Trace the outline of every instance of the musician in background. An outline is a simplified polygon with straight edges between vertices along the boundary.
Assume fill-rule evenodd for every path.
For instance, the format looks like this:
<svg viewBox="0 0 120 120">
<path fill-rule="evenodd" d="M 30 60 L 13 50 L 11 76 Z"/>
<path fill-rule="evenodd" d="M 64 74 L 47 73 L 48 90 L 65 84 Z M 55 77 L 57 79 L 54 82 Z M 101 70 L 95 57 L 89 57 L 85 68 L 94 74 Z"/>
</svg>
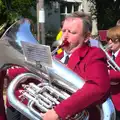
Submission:
<svg viewBox="0 0 120 120">
<path fill-rule="evenodd" d="M 56 41 L 53 42 L 52 47 L 52 51 L 61 44 L 62 40 L 61 41 L 62 33 L 61 28 L 57 36 L 56 37 Z M 61 48 L 57 50 L 55 54 L 60 54 L 62 52 L 62 48 Z"/>
<path fill-rule="evenodd" d="M 85 85 L 80 89 L 76 92 L 71 95 L 68 99 L 64 100 L 52 110 L 50 110 L 44 114 L 41 114 L 43 118 L 43 120 L 57 120 L 61 118 L 64 120 L 68 119 L 68 120 L 76 114 L 81 112 L 82 110 L 86 109 L 88 110 L 90 114 L 90 119 L 88 120 L 99 120 L 100 116 L 95 106 L 104 102 L 108 96 L 109 95 L 110 83 L 107 66 L 106 57 L 102 50 L 96 47 L 91 47 L 88 45 L 88 41 L 90 37 L 92 26 L 91 17 L 87 14 L 83 12 L 74 12 L 73 14 L 65 18 L 65 20 L 62 29 L 62 34 L 63 32 L 62 39 L 63 41 L 66 40 L 69 42 L 69 45 L 64 47 L 64 51 L 60 54 L 56 56 L 62 62 L 67 65 L 67 67 L 71 69 L 85 80 Z M 65 59 L 68 58 L 70 59 Z"/>
<path fill-rule="evenodd" d="M 109 29 L 108 28 L 107 34 L 107 38 L 108 46 L 109 50 L 110 48 L 109 53 L 112 57 L 114 61 L 115 61 L 118 66 L 120 66 L 120 26 L 117 26 L 113 27 Z M 117 120 L 120 120 L 120 71 L 116 71 L 112 69 L 109 69 L 109 73 L 111 82 L 111 92 L 112 100 L 116 109 L 117 116 Z"/>
</svg>

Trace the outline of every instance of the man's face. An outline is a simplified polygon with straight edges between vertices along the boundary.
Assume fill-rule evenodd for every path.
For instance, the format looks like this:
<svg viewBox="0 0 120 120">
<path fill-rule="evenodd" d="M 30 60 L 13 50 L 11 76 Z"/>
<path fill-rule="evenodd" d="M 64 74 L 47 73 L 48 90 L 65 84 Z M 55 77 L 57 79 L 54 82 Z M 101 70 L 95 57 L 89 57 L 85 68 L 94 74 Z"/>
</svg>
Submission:
<svg viewBox="0 0 120 120">
<path fill-rule="evenodd" d="M 69 51 L 70 52 L 74 51 L 75 48 L 80 47 L 83 45 L 85 39 L 83 33 L 83 23 L 81 19 L 79 18 L 67 18 L 64 22 L 62 30 L 63 36 L 62 34 L 62 39 L 63 41 L 66 40 L 70 43 L 68 47 L 64 47 L 64 49 L 68 52 Z"/>
<path fill-rule="evenodd" d="M 117 40 L 113 42 L 114 41 L 110 40 L 108 42 L 108 46 L 109 44 L 110 50 L 112 50 L 114 52 L 118 51 L 120 48 L 120 44 L 119 40 L 115 39 Z"/>
</svg>

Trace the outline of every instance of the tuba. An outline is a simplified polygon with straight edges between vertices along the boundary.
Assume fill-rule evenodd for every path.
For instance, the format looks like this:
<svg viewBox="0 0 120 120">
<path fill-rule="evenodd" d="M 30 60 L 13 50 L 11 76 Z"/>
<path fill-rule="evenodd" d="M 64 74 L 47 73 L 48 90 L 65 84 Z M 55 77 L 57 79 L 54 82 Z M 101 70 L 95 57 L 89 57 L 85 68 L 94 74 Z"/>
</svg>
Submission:
<svg viewBox="0 0 120 120">
<path fill-rule="evenodd" d="M 19 20 L 10 27 L 1 38 L 0 41 L 0 66 L 11 64 L 15 64 L 27 68 L 32 73 L 24 73 L 19 75 L 11 81 L 7 91 L 9 103 L 17 110 L 31 120 L 42 120 L 40 113 L 44 113 L 48 110 L 53 108 L 55 105 L 59 104 L 62 100 L 66 99 L 73 93 L 79 89 L 81 89 L 85 83 L 83 79 L 75 73 L 73 72 L 69 69 L 64 66 L 64 65 L 54 58 L 52 58 L 52 67 L 43 65 L 37 66 L 36 67 L 36 63 L 32 63 L 25 60 L 25 58 L 21 44 L 21 41 L 30 42 L 28 43 L 34 44 L 38 44 L 37 40 L 34 37 L 31 33 L 30 28 L 30 21 L 27 19 L 23 19 Z M 114 106 L 110 98 L 108 98 L 103 104 L 95 106 L 99 109 L 100 113 L 101 120 L 115 120 L 116 116 Z M 89 113 L 87 110 L 83 110 L 83 111 L 75 115 L 74 118 L 76 120 L 89 120 Z M 19 96 L 20 100 L 17 99 L 14 92 L 18 87 L 20 83 L 23 88 L 22 92 L 21 90 L 21 95 Z M 26 85 L 25 83 L 29 78 L 33 78 L 35 80 Z M 21 102 L 25 99 L 29 100 L 27 105 L 26 105 Z"/>
</svg>

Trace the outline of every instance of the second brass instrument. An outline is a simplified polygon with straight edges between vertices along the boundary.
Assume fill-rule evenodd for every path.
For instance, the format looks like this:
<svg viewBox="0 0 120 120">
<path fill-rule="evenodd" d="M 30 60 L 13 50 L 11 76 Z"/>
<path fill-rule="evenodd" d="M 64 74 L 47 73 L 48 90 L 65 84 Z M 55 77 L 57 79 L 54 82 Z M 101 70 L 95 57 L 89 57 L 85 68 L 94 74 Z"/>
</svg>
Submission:
<svg viewBox="0 0 120 120">
<path fill-rule="evenodd" d="M 100 48 L 103 50 L 107 57 L 108 61 L 107 62 L 110 67 L 114 70 L 116 71 L 120 71 L 120 68 L 112 58 L 108 53 L 107 50 L 108 49 L 106 45 L 106 47 L 102 47 L 104 46 L 100 43 Z"/>
</svg>

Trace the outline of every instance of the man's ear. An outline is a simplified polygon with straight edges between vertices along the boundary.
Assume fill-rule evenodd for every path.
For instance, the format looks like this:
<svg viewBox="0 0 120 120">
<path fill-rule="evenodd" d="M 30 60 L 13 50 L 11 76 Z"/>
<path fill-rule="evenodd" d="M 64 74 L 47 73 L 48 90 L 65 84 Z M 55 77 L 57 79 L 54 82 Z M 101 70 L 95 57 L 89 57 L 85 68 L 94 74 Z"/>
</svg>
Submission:
<svg viewBox="0 0 120 120">
<path fill-rule="evenodd" d="M 89 32 L 85 34 L 85 38 L 84 42 L 87 43 L 90 38 L 91 34 L 90 32 Z"/>
</svg>

